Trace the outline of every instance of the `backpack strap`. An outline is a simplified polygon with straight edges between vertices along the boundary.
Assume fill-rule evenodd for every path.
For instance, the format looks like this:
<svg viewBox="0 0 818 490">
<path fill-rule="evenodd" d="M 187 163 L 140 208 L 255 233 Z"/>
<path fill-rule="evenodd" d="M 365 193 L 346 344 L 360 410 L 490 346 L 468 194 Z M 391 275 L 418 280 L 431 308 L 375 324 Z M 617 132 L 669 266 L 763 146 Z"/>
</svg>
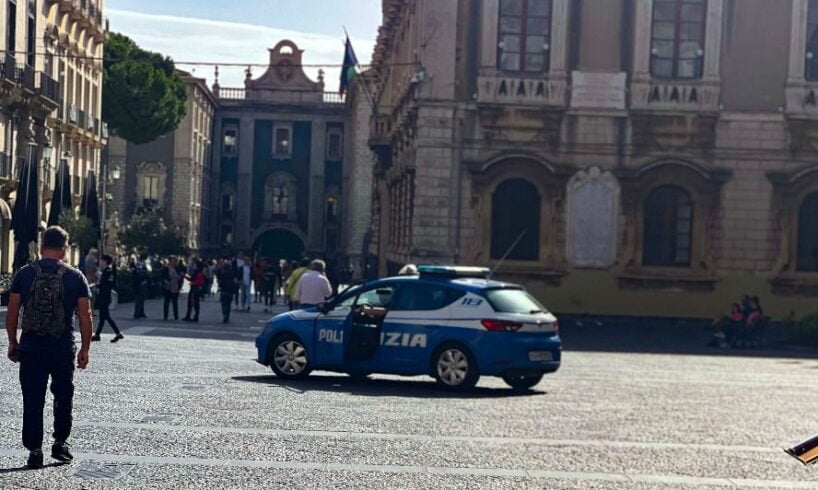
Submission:
<svg viewBox="0 0 818 490">
<path fill-rule="evenodd" d="M 31 265 L 37 276 L 41 275 L 43 271 L 38 261 L 34 261 Z"/>
<path fill-rule="evenodd" d="M 60 263 L 56 272 L 57 277 L 61 279 L 67 271 L 67 268 L 61 263 Z"/>
</svg>

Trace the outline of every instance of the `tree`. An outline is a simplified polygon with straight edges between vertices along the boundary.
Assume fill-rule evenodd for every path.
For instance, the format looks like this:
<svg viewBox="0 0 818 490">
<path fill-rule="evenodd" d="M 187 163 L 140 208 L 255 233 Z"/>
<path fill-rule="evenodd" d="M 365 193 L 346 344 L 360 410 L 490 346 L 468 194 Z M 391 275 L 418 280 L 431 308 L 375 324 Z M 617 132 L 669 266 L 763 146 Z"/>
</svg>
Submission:
<svg viewBox="0 0 818 490">
<path fill-rule="evenodd" d="M 185 105 L 187 98 L 185 85 L 175 68 L 173 61 L 168 57 L 164 57 L 160 54 L 143 50 L 131 39 L 119 33 L 112 33 L 110 41 L 105 45 L 103 96 L 103 120 L 107 122 L 111 130 L 118 136 L 136 144 L 144 144 L 176 129 L 184 118 L 186 111 Z"/>
<path fill-rule="evenodd" d="M 69 235 L 70 244 L 79 248 L 81 254 L 85 253 L 96 245 L 100 237 L 99 231 L 88 217 L 77 213 L 73 209 L 69 208 L 63 210 L 59 217 L 59 222 Z"/>
<path fill-rule="evenodd" d="M 161 256 L 178 255 L 183 255 L 187 253 L 185 245 L 187 241 L 184 232 L 181 228 L 167 225 L 162 217 L 156 211 L 144 211 L 133 216 L 121 231 L 119 237 L 122 244 L 129 252 L 138 253 L 157 254 Z"/>
</svg>

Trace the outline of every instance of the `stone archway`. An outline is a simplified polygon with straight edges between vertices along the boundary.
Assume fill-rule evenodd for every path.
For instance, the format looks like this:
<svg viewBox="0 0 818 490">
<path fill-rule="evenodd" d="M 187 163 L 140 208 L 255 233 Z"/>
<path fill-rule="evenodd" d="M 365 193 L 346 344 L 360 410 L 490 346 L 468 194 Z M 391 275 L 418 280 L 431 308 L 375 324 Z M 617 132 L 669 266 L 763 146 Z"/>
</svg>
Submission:
<svg viewBox="0 0 818 490">
<path fill-rule="evenodd" d="M 254 255 L 275 260 L 283 259 L 292 260 L 298 260 L 303 256 L 305 248 L 304 240 L 295 233 L 289 230 L 281 228 L 274 228 L 263 232 L 254 240 L 253 245 Z"/>
</svg>

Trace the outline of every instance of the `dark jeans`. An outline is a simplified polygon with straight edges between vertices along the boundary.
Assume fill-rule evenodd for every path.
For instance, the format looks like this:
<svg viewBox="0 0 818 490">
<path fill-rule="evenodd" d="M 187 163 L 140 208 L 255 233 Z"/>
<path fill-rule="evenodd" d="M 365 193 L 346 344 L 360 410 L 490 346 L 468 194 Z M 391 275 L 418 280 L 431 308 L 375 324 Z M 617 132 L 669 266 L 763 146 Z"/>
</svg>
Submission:
<svg viewBox="0 0 818 490">
<path fill-rule="evenodd" d="M 189 319 L 198 320 L 199 316 L 200 304 L 201 288 L 196 287 L 191 289 L 188 295 L 187 310 L 185 318 Z M 190 316 L 192 312 L 194 312 L 194 316 Z"/>
<path fill-rule="evenodd" d="M 51 391 L 54 397 L 54 429 L 53 436 L 55 441 L 65 442 L 70 435 L 72 423 L 72 403 L 74 391 L 73 377 L 74 369 L 74 358 L 73 351 L 58 353 L 49 351 L 45 352 L 20 352 L 20 380 L 23 396 L 23 426 L 22 437 L 24 446 L 29 450 L 41 449 L 43 441 L 43 415 L 48 379 L 51 375 Z"/>
<path fill-rule="evenodd" d="M 146 299 L 147 295 L 147 286 L 146 284 L 137 288 L 135 293 L 134 318 L 140 318 L 145 317 L 144 307 L 144 303 Z"/>
<path fill-rule="evenodd" d="M 100 335 L 103 329 L 104 325 L 106 321 L 109 323 L 113 330 L 116 335 L 120 335 L 120 331 L 114 320 L 112 318 L 110 314 L 109 308 L 110 304 L 98 304 L 99 316 L 99 322 L 98 327 L 96 332 L 96 336 Z"/>
<path fill-rule="evenodd" d="M 234 293 L 230 292 L 221 292 L 220 297 L 221 307 L 224 321 L 229 321 L 231 305 Z"/>
<path fill-rule="evenodd" d="M 168 319 L 169 311 L 169 305 L 172 305 L 174 318 L 175 320 L 179 320 L 178 307 L 178 301 L 179 293 L 172 293 L 168 291 L 164 291 L 164 304 L 163 308 L 164 318 L 166 320 Z"/>
</svg>

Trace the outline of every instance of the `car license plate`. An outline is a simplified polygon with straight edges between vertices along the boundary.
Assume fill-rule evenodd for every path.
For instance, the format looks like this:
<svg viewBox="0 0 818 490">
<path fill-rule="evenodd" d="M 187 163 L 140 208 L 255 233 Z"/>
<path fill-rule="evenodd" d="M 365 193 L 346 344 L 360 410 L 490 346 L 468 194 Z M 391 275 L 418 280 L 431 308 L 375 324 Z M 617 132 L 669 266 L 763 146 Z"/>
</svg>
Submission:
<svg viewBox="0 0 818 490">
<path fill-rule="evenodd" d="M 552 360 L 552 355 L 550 351 L 529 351 L 528 355 L 530 361 L 548 361 Z"/>
</svg>

